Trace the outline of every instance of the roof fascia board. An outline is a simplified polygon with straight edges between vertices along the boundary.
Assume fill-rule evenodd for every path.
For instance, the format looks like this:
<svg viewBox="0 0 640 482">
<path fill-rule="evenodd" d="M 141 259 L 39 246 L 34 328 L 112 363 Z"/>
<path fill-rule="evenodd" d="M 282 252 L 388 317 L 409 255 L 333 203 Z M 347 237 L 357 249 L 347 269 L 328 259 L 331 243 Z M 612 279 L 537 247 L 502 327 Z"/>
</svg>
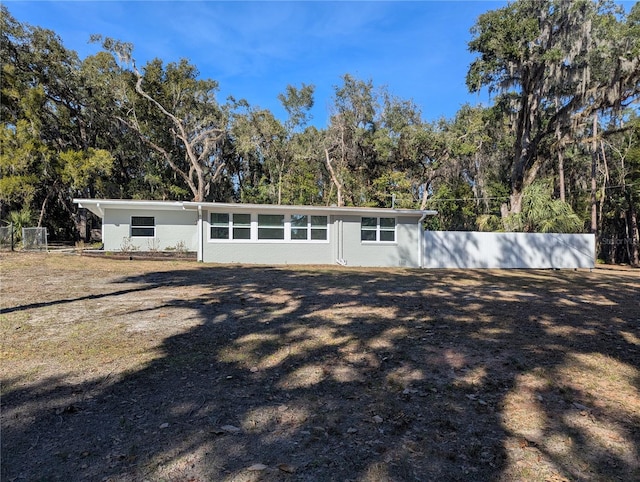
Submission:
<svg viewBox="0 0 640 482">
<path fill-rule="evenodd" d="M 159 210 L 183 210 L 184 208 L 183 203 L 179 201 L 160 201 L 138 200 L 126 200 L 104 199 L 75 199 L 72 201 L 82 207 L 92 210 L 97 207 L 103 212 L 106 207 L 117 209 L 150 209 L 148 208 Z"/>
<path fill-rule="evenodd" d="M 412 216 L 435 215 L 438 211 L 426 210 L 392 209 L 388 208 L 352 207 L 319 206 L 287 205 L 251 204 L 243 203 L 222 203 L 208 202 L 204 203 L 192 202 L 183 202 L 185 209 L 195 209 L 199 206 L 206 209 L 214 209 L 216 208 L 227 211 L 248 211 L 252 212 L 259 211 L 290 212 L 317 212 L 335 214 L 361 214 L 379 215 Z"/>
<path fill-rule="evenodd" d="M 132 200 L 106 199 L 74 199 L 73 202 L 103 218 L 105 208 L 125 209 L 188 210 L 196 210 L 200 208 L 209 209 L 220 209 L 225 211 L 248 212 L 264 211 L 289 213 L 294 212 L 312 212 L 330 214 L 341 214 L 410 217 L 421 217 L 427 215 L 436 215 L 438 211 L 363 207 L 310 206 L 296 205 L 277 205 L 257 204 L 202 202 L 170 201 Z"/>
</svg>

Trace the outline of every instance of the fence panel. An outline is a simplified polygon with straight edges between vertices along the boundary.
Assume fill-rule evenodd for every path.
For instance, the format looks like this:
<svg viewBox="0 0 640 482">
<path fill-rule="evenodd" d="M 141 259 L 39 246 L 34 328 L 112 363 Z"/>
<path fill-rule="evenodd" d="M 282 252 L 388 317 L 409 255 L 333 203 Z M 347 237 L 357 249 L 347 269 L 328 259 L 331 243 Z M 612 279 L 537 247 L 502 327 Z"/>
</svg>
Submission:
<svg viewBox="0 0 640 482">
<path fill-rule="evenodd" d="M 558 268 L 593 268 L 595 264 L 595 236 L 590 234 L 495 233 L 474 232 L 425 231 L 424 268 L 531 268 L 535 269 Z"/>
<path fill-rule="evenodd" d="M 30 228 L 22 228 L 22 241 L 24 250 L 42 250 L 46 251 L 48 248 L 47 232 L 47 228 L 39 227 L 34 227 Z"/>
<path fill-rule="evenodd" d="M 4 226 L 0 227 L 0 249 L 13 249 L 13 224 L 8 226 Z"/>
</svg>

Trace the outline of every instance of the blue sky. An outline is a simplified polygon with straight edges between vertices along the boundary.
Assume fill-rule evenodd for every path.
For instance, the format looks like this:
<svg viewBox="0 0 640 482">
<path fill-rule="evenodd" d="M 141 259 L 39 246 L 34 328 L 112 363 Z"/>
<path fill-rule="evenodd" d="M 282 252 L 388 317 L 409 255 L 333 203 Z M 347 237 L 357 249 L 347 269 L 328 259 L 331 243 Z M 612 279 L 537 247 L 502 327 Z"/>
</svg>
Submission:
<svg viewBox="0 0 640 482">
<path fill-rule="evenodd" d="M 220 85 L 219 100 L 223 102 L 228 95 L 246 99 L 252 105 L 269 109 L 280 117 L 285 116 L 276 97 L 289 85 L 312 84 L 316 85 L 316 104 L 312 112 L 314 124 L 325 127 L 335 85 L 341 84 L 341 76 L 348 73 L 361 80 L 372 80 L 375 86 L 386 86 L 391 93 L 403 99 L 411 99 L 420 107 L 424 120 L 434 121 L 442 117 L 452 118 L 462 104 L 487 102 L 486 96 L 468 94 L 465 84 L 466 71 L 473 57 L 467 50 L 467 43 L 471 38 L 470 29 L 480 14 L 506 5 L 506 1 L 432 1 L 278 2 L 148 1 L 4 1 L 5 5 L 19 22 L 51 29 L 60 36 L 66 48 L 74 50 L 83 58 L 98 51 L 100 47 L 88 43 L 89 36 L 95 33 L 134 43 L 134 56 L 139 66 L 156 57 L 167 63 L 186 58 L 199 69 L 201 78 L 216 79 Z"/>
</svg>

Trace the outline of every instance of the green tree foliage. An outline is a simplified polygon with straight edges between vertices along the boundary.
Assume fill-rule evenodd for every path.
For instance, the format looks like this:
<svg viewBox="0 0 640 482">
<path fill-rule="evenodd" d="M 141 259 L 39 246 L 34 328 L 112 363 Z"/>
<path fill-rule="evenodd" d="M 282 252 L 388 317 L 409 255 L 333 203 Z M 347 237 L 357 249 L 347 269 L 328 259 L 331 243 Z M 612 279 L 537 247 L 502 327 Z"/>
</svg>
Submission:
<svg viewBox="0 0 640 482">
<path fill-rule="evenodd" d="M 39 212 L 38 227 L 47 224 L 53 233 L 60 232 L 69 235 L 72 229 L 71 198 L 84 193 L 98 195 L 102 193 L 95 187 L 110 173 L 113 159 L 109 152 L 93 147 L 89 128 L 91 117 L 87 112 L 88 94 L 80 63 L 75 52 L 66 50 L 54 32 L 36 27 L 24 26 L 15 21 L 3 5 L 2 10 L 2 26 L 0 40 L 3 79 L 2 90 L 2 126 L 0 132 L 0 200 L 4 211 L 10 210 Z M 66 219 L 49 215 L 58 208 L 69 214 Z"/>
<path fill-rule="evenodd" d="M 284 194 L 283 203 L 305 205 L 327 205 L 332 202 L 331 183 L 326 173 L 324 162 L 323 144 L 325 133 L 313 126 L 308 126 L 302 132 L 296 133 L 291 137 L 289 145 L 291 154 L 291 161 L 284 175 L 284 184 L 288 187 Z"/>
<path fill-rule="evenodd" d="M 313 105 L 314 87 L 304 84 L 299 88 L 287 86 L 286 93 L 277 96 L 288 114 L 288 119 L 283 123 L 276 119 L 270 111 L 251 107 L 245 101 L 237 104 L 244 109 L 233 112 L 231 132 L 237 156 L 234 171 L 240 190 L 240 199 L 247 202 L 276 204 L 289 203 L 297 203 L 308 204 L 313 196 L 309 197 L 309 188 L 316 191 L 318 186 L 313 186 L 313 176 L 311 172 L 305 173 L 306 163 L 300 157 L 296 139 L 302 135 L 302 131 L 309 118 L 309 111 Z"/>
<path fill-rule="evenodd" d="M 242 99 L 217 102 L 218 82 L 201 78 L 196 66 L 185 60 L 167 63 L 157 58 L 138 69 L 133 59 L 133 45 L 96 35 L 92 39 L 101 43 L 103 50 L 80 61 L 76 53 L 66 49 L 54 32 L 18 23 L 3 5 L 0 35 L 2 79 L 0 145 L 0 216 L 5 222 L 12 213 L 26 212 L 24 220 L 51 228 L 50 233 L 68 237 L 82 224 L 72 197 L 206 200 L 280 204 L 342 205 L 434 209 L 440 213 L 427 221 L 429 229 L 461 229 L 580 232 L 596 207 L 601 257 L 613 262 L 639 263 L 640 143 L 637 102 L 640 86 L 640 5 L 633 5 L 627 13 L 608 0 L 519 0 L 481 15 L 472 31 L 469 49 L 477 55 L 466 75 L 470 91 L 489 89 L 494 96 L 489 106 L 463 105 L 452 119 L 423 120 L 419 106 L 367 81 L 345 73 L 334 88 L 327 126 L 310 125 L 315 89 L 314 85 L 287 86 L 278 97 L 287 115 L 283 119 Z"/>
<path fill-rule="evenodd" d="M 217 197 L 212 190 L 223 175 L 226 163 L 222 154 L 228 131 L 229 117 L 228 106 L 218 104 L 215 97 L 218 89 L 218 83 L 210 79 L 200 80 L 197 68 L 184 59 L 177 63 L 170 63 L 164 66 L 162 60 L 155 59 L 147 64 L 141 73 L 136 66 L 133 56 L 133 45 L 98 35 L 93 35 L 91 41 L 100 42 L 106 51 L 112 52 L 125 68 L 131 66 L 135 81 L 134 91 L 141 97 L 132 96 L 123 88 L 117 101 L 122 106 L 117 117 L 120 122 L 137 135 L 188 187 L 195 202 Z M 180 193 L 179 189 L 174 189 L 174 194 Z"/>
<path fill-rule="evenodd" d="M 3 124 L 0 134 L 0 201 L 9 206 L 29 206 L 32 202 L 38 189 L 39 179 L 39 164 L 45 164 L 49 155 L 45 145 L 40 142 L 39 138 L 33 135 L 30 124 L 26 120 L 22 119 L 17 121 L 15 126 Z"/>
<path fill-rule="evenodd" d="M 552 197 L 553 189 L 547 182 L 536 181 L 524 190 L 522 211 L 511 215 L 505 220 L 505 224 L 515 231 L 551 233 L 570 233 L 581 232 L 584 228 L 584 220 L 574 213 L 568 204 Z"/>
<path fill-rule="evenodd" d="M 32 212 L 27 207 L 23 207 L 20 211 L 12 211 L 9 213 L 8 220 L 9 225 L 12 227 L 14 239 L 16 241 L 20 241 L 22 238 L 22 228 L 32 226 L 33 218 Z"/>
<path fill-rule="evenodd" d="M 476 229 L 476 213 L 474 200 L 470 185 L 459 178 L 456 182 L 441 183 L 427 204 L 428 208 L 437 210 L 438 214 L 435 216 L 430 216 L 426 221 L 428 229 L 439 230 L 468 231 Z"/>
<path fill-rule="evenodd" d="M 611 133 L 601 142 L 601 173 L 604 177 L 600 194 L 600 256 L 608 262 L 626 262 L 640 266 L 640 228 L 638 217 L 640 206 L 640 117 L 634 117 L 628 127 Z"/>
<path fill-rule="evenodd" d="M 336 205 L 353 205 L 391 207 L 394 198 L 407 205 L 412 198 L 414 207 L 419 201 L 422 193 L 427 192 L 424 184 L 428 184 L 431 160 L 424 151 L 430 148 L 427 139 L 429 135 L 428 127 L 423 124 L 419 110 L 412 101 L 397 98 L 384 89 L 376 88 L 372 81 L 362 81 L 348 74 L 342 77 L 343 84 L 335 87 L 334 102 L 331 108 L 330 124 L 325 132 L 322 150 L 326 169 Z"/>
<path fill-rule="evenodd" d="M 246 163 L 242 166 L 243 176 L 241 199 L 247 202 L 275 204 L 282 204 L 283 178 L 289 159 L 285 127 L 268 110 L 258 109 L 249 109 L 245 114 L 236 115 L 232 127 L 232 133 L 236 151 L 240 158 L 244 159 Z"/>
<path fill-rule="evenodd" d="M 324 145 L 324 153 L 327 170 L 336 193 L 337 206 L 366 204 L 366 186 L 367 170 L 372 163 L 373 137 L 377 99 L 372 81 L 365 82 L 346 74 L 343 78 L 343 85 L 335 87 L 330 125 L 326 133 Z"/>
<path fill-rule="evenodd" d="M 513 108 L 511 115 L 514 133 L 513 156 L 510 171 L 511 194 L 509 206 L 505 206 L 504 215 L 521 212 L 523 191 L 535 181 L 548 159 L 540 150 L 546 140 L 560 129 L 574 139 L 576 125 L 595 113 L 615 109 L 635 99 L 640 92 L 640 36 L 636 35 L 635 12 L 626 22 L 621 10 L 608 1 L 593 2 L 588 0 L 518 0 L 504 7 L 481 15 L 472 31 L 474 37 L 469 43 L 470 50 L 479 54 L 467 73 L 467 85 L 474 92 L 486 87 L 506 97 Z"/>
<path fill-rule="evenodd" d="M 489 214 L 478 216 L 478 226 L 481 231 L 507 231 L 553 233 L 577 233 L 583 231 L 585 222 L 572 210 L 570 205 L 558 199 L 553 199 L 553 189 L 548 181 L 536 181 L 525 189 L 523 196 L 522 208 L 521 212 L 510 214 L 505 218 L 495 215 Z"/>
<path fill-rule="evenodd" d="M 172 172 L 163 165 L 154 151 L 142 142 L 138 135 L 125 127 L 118 119 L 122 105 L 118 99 L 125 97 L 131 98 L 137 96 L 133 90 L 133 75 L 129 72 L 123 72 L 112 55 L 106 51 L 86 58 L 82 63 L 81 69 L 88 95 L 85 110 L 91 121 L 90 142 L 91 147 L 107 150 L 114 158 L 110 176 L 102 181 L 102 191 L 104 196 L 112 198 L 126 198 L 165 199 L 170 198 L 175 186 L 183 193 L 187 193 L 187 186 L 177 186 L 171 177 Z"/>
</svg>

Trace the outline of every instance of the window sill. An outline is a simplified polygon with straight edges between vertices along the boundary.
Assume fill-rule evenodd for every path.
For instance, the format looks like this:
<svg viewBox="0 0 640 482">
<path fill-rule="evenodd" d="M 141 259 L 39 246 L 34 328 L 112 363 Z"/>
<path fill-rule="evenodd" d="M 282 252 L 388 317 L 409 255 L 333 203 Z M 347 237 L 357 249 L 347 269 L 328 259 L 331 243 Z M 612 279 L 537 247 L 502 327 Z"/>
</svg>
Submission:
<svg viewBox="0 0 640 482">
<path fill-rule="evenodd" d="M 282 239 L 278 240 L 268 239 L 235 240 L 225 239 L 208 239 L 207 242 L 213 244 L 298 244 L 302 245 L 315 244 L 328 244 L 331 242 L 328 240 L 290 240 Z"/>
</svg>

